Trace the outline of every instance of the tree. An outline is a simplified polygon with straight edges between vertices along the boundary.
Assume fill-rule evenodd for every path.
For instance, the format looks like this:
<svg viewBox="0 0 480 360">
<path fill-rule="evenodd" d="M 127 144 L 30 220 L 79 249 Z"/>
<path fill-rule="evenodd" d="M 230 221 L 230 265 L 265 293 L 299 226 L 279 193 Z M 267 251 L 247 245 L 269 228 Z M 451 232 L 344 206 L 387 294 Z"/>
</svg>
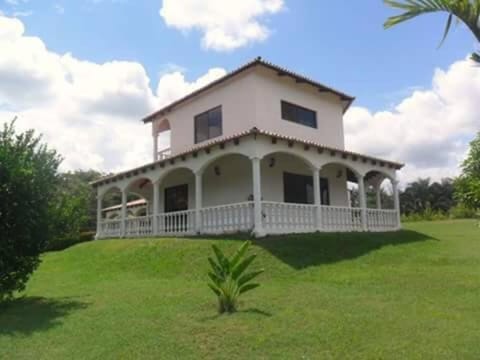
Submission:
<svg viewBox="0 0 480 360">
<path fill-rule="evenodd" d="M 94 180 L 102 176 L 102 174 L 93 170 L 79 170 L 72 172 L 60 173 L 59 178 L 51 204 L 50 211 L 50 235 L 47 247 L 47 250 L 61 250 L 78 242 L 89 240 L 93 238 L 92 232 L 95 230 L 97 205 L 96 198 L 96 193 L 89 183 Z"/>
<path fill-rule="evenodd" d="M 455 182 L 455 195 L 457 199 L 471 209 L 480 209 L 480 131 L 474 140 L 470 144 L 470 149 L 467 157 L 462 165 L 462 174 Z"/>
<path fill-rule="evenodd" d="M 57 170 L 61 160 L 60 156 L 41 142 L 41 137 L 36 135 L 32 130 L 17 134 L 15 130 L 15 120 L 9 124 L 5 124 L 0 133 L 0 301 L 10 298 L 14 292 L 23 290 L 28 279 L 40 262 L 39 256 L 46 244 L 49 236 L 49 213 L 50 205 L 55 193 L 56 185 L 58 181 Z"/>
<path fill-rule="evenodd" d="M 439 211 L 445 213 L 449 211 L 455 205 L 453 180 L 448 178 L 443 179 L 439 182 L 431 183 L 430 178 L 423 178 L 408 184 L 405 189 L 400 195 L 401 210 L 403 214 L 420 214 L 424 213 L 428 210 Z"/>
<path fill-rule="evenodd" d="M 405 0 L 401 1 L 391 0 L 383 0 L 386 4 L 394 8 L 404 11 L 404 13 L 388 18 L 384 24 L 384 28 L 388 29 L 398 24 L 424 14 L 436 12 L 444 12 L 448 13 L 446 25 L 440 45 L 442 45 L 448 34 L 454 20 L 458 23 L 463 22 L 472 33 L 479 43 L 480 41 L 480 0 Z M 480 64 L 480 52 L 472 54 L 471 59 Z"/>
</svg>

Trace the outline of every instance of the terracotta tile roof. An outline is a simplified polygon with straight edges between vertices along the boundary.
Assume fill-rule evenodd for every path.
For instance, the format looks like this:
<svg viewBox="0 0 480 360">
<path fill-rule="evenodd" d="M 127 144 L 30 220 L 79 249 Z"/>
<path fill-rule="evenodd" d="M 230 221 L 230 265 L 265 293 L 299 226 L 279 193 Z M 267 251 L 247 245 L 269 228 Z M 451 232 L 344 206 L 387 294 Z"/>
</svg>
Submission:
<svg viewBox="0 0 480 360">
<path fill-rule="evenodd" d="M 127 203 L 127 208 L 131 208 L 139 206 L 142 206 L 146 204 L 146 200 L 144 199 L 139 199 Z M 102 209 L 102 212 L 110 211 L 119 209 L 123 206 L 121 205 L 115 205 L 110 207 Z"/>
<path fill-rule="evenodd" d="M 134 176 L 142 172 L 144 173 L 149 170 L 153 170 L 157 165 L 162 164 L 164 165 L 170 161 L 174 161 L 181 158 L 185 159 L 188 155 L 196 153 L 202 150 L 210 148 L 216 145 L 233 141 L 251 135 L 261 135 L 276 139 L 290 141 L 294 143 L 298 143 L 306 146 L 310 146 L 328 152 L 339 153 L 348 157 L 365 159 L 392 167 L 398 170 L 402 168 L 404 164 L 383 159 L 367 155 L 341 149 L 298 138 L 279 134 L 254 127 L 254 128 L 228 136 L 216 138 L 199 145 L 192 147 L 187 150 L 164 159 L 151 163 L 126 171 L 99 179 L 90 183 L 91 185 L 96 186 L 113 181 L 119 180 L 120 178 Z"/>
<path fill-rule="evenodd" d="M 257 58 L 238 68 L 230 72 L 224 76 L 197 90 L 177 100 L 142 119 L 144 123 L 150 122 L 158 115 L 164 114 L 169 112 L 182 103 L 208 90 L 241 73 L 255 66 L 262 66 L 276 72 L 281 76 L 289 76 L 295 79 L 299 83 L 304 83 L 312 85 L 322 92 L 329 92 L 339 96 L 342 100 L 346 100 L 347 104 L 343 111 L 346 111 L 354 100 L 355 98 L 333 88 L 320 83 L 303 75 L 294 72 L 264 60 L 260 57 Z"/>
</svg>

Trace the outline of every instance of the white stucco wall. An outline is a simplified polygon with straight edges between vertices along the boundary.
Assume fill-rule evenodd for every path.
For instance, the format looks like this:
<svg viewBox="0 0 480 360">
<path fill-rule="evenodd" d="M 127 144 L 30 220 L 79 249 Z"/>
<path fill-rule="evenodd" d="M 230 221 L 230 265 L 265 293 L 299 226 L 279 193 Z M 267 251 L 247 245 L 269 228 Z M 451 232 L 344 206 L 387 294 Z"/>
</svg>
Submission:
<svg viewBox="0 0 480 360">
<path fill-rule="evenodd" d="M 169 122 L 171 130 L 170 135 L 170 144 L 173 155 L 188 150 L 194 146 L 194 117 L 199 114 L 218 106 L 222 106 L 222 137 L 233 135 L 250 129 L 255 126 L 261 129 L 284 135 L 291 136 L 342 149 L 344 148 L 343 111 L 344 106 L 338 96 L 325 92 L 320 92 L 315 88 L 309 85 L 296 83 L 294 79 L 286 76 L 280 77 L 275 72 L 261 67 L 257 67 L 247 71 L 180 105 L 165 116 L 157 118 L 153 123 L 153 132 L 165 126 L 165 119 Z M 317 129 L 281 119 L 281 104 L 282 100 L 313 110 L 317 115 Z"/>
<path fill-rule="evenodd" d="M 254 108 L 254 90 L 253 76 L 251 71 L 248 71 L 235 77 L 181 105 L 165 116 L 155 120 L 153 128 L 160 126 L 165 119 L 170 123 L 171 133 L 170 146 L 173 154 L 179 153 L 188 150 L 194 146 L 194 118 L 195 116 L 218 106 L 222 106 L 222 128 L 223 136 L 235 134 L 253 127 L 253 120 L 255 115 Z"/>
<path fill-rule="evenodd" d="M 255 125 L 265 130 L 306 140 L 337 148 L 344 149 L 343 110 L 343 105 L 339 97 L 330 93 L 321 93 L 315 88 L 306 84 L 297 84 L 294 79 L 287 76 L 280 77 L 275 73 L 263 68 L 256 68 L 255 73 L 254 84 L 256 99 Z M 317 129 L 282 119 L 281 114 L 281 100 L 315 111 L 317 116 Z"/>
</svg>

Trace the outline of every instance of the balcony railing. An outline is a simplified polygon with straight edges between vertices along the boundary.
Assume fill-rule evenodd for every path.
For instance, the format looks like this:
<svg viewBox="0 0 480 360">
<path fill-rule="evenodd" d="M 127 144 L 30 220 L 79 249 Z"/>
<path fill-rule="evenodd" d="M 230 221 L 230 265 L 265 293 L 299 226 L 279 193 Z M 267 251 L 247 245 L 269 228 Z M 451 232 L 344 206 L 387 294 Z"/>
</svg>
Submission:
<svg viewBox="0 0 480 360">
<path fill-rule="evenodd" d="M 190 210 L 158 214 L 155 221 L 153 215 L 126 219 L 124 229 L 121 220 L 105 220 L 100 223 L 98 238 L 166 236 L 180 236 L 193 235 L 198 232 L 206 234 L 216 234 L 240 232 L 251 232 L 254 228 L 254 202 L 249 202 L 238 203 L 204 208 L 199 210 L 199 227 L 196 223 L 197 219 L 196 210 Z M 366 224 L 362 225 L 362 209 L 358 208 L 327 206 L 322 206 L 318 209 L 315 205 L 286 203 L 263 201 L 261 214 L 263 231 L 267 234 L 316 232 L 317 231 L 334 232 L 371 231 L 391 231 L 399 228 L 397 210 L 364 209 Z M 318 222 L 317 210 L 321 212 L 320 225 Z"/>
</svg>

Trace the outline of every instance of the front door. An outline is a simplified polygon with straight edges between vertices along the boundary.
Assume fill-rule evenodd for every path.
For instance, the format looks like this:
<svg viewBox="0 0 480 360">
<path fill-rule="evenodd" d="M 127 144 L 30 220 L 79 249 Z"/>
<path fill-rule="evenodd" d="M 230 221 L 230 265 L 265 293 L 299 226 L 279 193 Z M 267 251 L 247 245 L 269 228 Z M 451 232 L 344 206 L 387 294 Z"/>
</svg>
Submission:
<svg viewBox="0 0 480 360">
<path fill-rule="evenodd" d="M 313 183 L 313 178 L 312 176 L 296 174 L 285 172 L 283 173 L 284 191 L 284 201 L 287 203 L 310 204 L 314 204 Z M 320 185 L 321 203 L 324 205 L 330 205 L 329 192 L 329 184 L 327 178 L 320 178 Z"/>
<path fill-rule="evenodd" d="M 172 212 L 188 210 L 188 184 L 181 185 L 165 188 L 164 203 L 165 213 Z"/>
</svg>

